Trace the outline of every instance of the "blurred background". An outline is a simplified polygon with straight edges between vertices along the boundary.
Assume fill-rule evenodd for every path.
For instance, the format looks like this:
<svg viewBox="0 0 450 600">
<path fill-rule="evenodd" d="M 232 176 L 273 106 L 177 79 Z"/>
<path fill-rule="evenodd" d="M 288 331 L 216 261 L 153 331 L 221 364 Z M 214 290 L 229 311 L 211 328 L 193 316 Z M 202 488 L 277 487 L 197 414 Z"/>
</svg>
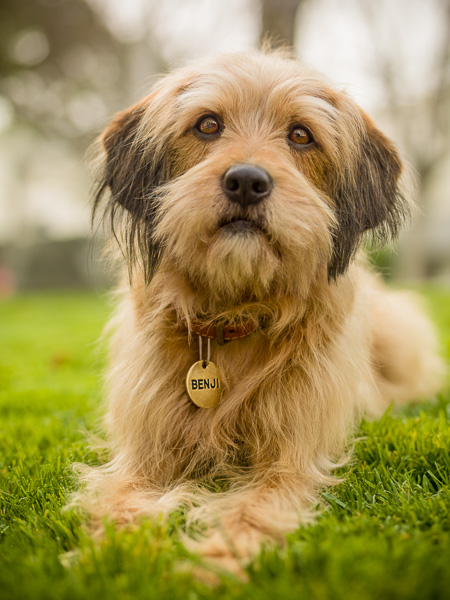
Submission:
<svg viewBox="0 0 450 600">
<path fill-rule="evenodd" d="M 91 240 L 89 205 L 90 177 L 85 157 L 87 148 L 114 112 L 126 107 L 144 95 L 157 75 L 186 60 L 222 51 L 256 48 L 265 32 L 293 46 L 298 57 L 346 88 L 394 140 L 416 169 L 420 210 L 408 232 L 399 240 L 394 252 L 379 253 L 375 258 L 388 276 L 411 281 L 431 279 L 450 284 L 450 0 L 228 0 L 224 3 L 210 0 L 0 0 L 0 297 L 25 289 L 105 287 L 110 283 L 98 260 L 101 239 Z"/>
</svg>

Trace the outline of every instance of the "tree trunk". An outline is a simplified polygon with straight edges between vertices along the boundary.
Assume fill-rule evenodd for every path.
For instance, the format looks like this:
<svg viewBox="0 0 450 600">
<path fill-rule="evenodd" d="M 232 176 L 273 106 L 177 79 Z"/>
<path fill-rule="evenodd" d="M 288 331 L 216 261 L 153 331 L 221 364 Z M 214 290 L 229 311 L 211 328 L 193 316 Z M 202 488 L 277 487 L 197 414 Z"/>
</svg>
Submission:
<svg viewBox="0 0 450 600">
<path fill-rule="evenodd" d="M 276 42 L 283 42 L 294 47 L 294 42 L 296 18 L 297 11 L 299 6 L 303 0 L 261 0 L 262 16 L 262 38 L 269 35 L 272 40 Z"/>
</svg>

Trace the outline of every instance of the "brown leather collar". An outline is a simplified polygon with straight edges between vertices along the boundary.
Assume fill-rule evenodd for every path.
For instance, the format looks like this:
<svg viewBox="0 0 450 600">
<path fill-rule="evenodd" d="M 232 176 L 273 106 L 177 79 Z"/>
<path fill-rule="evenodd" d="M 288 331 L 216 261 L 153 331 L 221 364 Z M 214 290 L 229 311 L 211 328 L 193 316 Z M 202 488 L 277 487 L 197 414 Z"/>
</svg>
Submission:
<svg viewBox="0 0 450 600">
<path fill-rule="evenodd" d="M 216 340 L 219 345 L 223 345 L 225 342 L 235 340 L 249 336 L 257 329 L 258 324 L 250 319 L 238 324 L 227 325 L 225 320 L 218 321 L 217 323 L 205 324 L 200 321 L 191 321 L 192 329 L 197 335 Z"/>
</svg>

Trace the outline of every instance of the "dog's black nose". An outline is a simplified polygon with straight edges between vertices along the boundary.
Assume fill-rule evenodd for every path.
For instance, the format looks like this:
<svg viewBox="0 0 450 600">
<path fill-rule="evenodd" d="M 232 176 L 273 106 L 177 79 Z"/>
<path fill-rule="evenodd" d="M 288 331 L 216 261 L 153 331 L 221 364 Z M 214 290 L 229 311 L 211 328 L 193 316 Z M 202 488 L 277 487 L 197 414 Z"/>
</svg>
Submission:
<svg viewBox="0 0 450 600">
<path fill-rule="evenodd" d="M 223 191 L 230 200 L 238 203 L 243 207 L 260 202 L 264 198 L 269 195 L 273 184 L 272 179 L 265 169 L 249 164 L 237 164 L 229 168 L 225 173 L 223 177 L 222 184 Z"/>
</svg>

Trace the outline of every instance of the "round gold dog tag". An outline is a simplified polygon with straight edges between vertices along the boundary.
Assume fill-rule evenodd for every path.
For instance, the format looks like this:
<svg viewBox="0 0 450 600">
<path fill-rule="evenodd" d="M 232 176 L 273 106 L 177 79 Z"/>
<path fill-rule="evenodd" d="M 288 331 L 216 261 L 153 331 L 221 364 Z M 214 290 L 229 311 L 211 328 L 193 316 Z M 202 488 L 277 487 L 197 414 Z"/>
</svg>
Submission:
<svg viewBox="0 0 450 600">
<path fill-rule="evenodd" d="M 192 365 L 187 374 L 186 381 L 186 388 L 189 396 L 193 403 L 199 407 L 204 408 L 210 408 L 216 406 L 219 401 L 222 390 L 222 385 L 219 371 L 216 365 L 210 361 L 206 361 L 200 360 Z"/>
</svg>

